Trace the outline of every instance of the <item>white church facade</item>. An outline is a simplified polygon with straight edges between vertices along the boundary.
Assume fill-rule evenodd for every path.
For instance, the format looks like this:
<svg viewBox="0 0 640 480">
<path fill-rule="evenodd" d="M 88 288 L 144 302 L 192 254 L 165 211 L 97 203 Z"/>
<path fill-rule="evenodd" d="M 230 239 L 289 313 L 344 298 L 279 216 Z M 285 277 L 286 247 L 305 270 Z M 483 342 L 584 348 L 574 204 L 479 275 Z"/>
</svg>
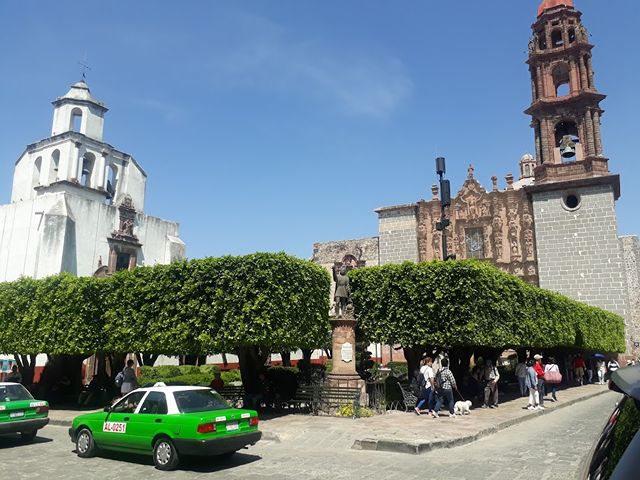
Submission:
<svg viewBox="0 0 640 480">
<path fill-rule="evenodd" d="M 72 86 L 67 94 L 55 100 L 51 136 L 28 145 L 16 163 L 10 204 L 0 205 L 0 281 L 12 281 L 22 276 L 41 278 L 66 271 L 77 276 L 106 275 L 122 269 L 128 269 L 143 265 L 165 264 L 185 258 L 185 245 L 179 236 L 178 223 L 146 215 L 144 209 L 147 175 L 133 157 L 103 141 L 104 116 L 108 109 L 103 103 L 93 97 L 86 83 L 82 80 Z"/>
</svg>

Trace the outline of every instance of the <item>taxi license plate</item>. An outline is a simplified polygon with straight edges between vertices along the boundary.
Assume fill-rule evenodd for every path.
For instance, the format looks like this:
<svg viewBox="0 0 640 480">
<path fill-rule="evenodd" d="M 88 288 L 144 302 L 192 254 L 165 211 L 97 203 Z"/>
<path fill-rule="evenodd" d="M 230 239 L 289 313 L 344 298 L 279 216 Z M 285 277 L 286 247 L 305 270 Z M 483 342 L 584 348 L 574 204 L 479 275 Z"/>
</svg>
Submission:
<svg viewBox="0 0 640 480">
<path fill-rule="evenodd" d="M 238 422 L 228 422 L 226 426 L 226 431 L 231 431 L 238 430 L 239 428 Z"/>
<path fill-rule="evenodd" d="M 25 415 L 24 411 L 13 411 L 15 412 L 10 412 L 10 418 L 13 418 L 22 417 Z"/>
</svg>

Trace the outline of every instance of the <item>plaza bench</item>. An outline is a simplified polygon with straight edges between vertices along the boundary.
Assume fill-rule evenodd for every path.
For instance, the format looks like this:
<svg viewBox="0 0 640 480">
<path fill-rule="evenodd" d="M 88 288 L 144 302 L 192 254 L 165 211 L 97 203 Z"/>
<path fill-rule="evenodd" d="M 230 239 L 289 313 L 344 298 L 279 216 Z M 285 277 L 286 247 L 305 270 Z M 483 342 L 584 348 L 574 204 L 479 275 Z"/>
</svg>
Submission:
<svg viewBox="0 0 640 480">
<path fill-rule="evenodd" d="M 299 385 L 293 398 L 289 399 L 286 403 L 288 408 L 307 408 L 313 411 L 314 409 L 315 400 L 319 386 L 317 385 Z"/>
<path fill-rule="evenodd" d="M 404 386 L 399 382 L 397 384 L 402 394 L 403 399 L 403 403 L 407 412 L 413 410 L 416 406 L 418 401 L 418 397 L 408 388 Z"/>
<path fill-rule="evenodd" d="M 238 386 L 230 385 L 224 385 L 220 392 L 218 392 L 223 398 L 229 402 L 232 406 L 237 407 L 241 405 L 244 395 L 244 388 L 242 385 Z"/>
</svg>

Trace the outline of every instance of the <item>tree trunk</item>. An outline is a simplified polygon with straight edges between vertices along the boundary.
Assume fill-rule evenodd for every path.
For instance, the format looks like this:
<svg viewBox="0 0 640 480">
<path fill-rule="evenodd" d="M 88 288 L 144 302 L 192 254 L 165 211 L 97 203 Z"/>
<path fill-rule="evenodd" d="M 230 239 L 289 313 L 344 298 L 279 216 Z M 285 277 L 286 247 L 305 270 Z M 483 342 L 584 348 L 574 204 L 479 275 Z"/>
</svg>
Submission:
<svg viewBox="0 0 640 480">
<path fill-rule="evenodd" d="M 280 352 L 281 357 L 282 361 L 282 366 L 289 367 L 291 367 L 291 352 Z"/>
<path fill-rule="evenodd" d="M 33 383 L 35 373 L 36 355 L 25 355 L 13 354 L 20 373 L 22 376 L 22 384 L 30 387 Z"/>
<path fill-rule="evenodd" d="M 420 369 L 420 362 L 425 352 L 425 346 L 414 346 L 412 347 L 403 347 L 404 355 L 407 361 L 408 373 L 408 377 L 410 380 L 413 376 L 415 371 Z"/>
<path fill-rule="evenodd" d="M 155 354 L 141 353 L 135 353 L 139 365 L 142 366 L 153 366 L 157 360 L 159 356 L 159 355 Z"/>
<path fill-rule="evenodd" d="M 223 366 L 226 370 L 228 367 L 228 361 L 226 353 L 222 353 L 221 355 L 222 355 Z"/>
<path fill-rule="evenodd" d="M 245 346 L 238 349 L 237 354 L 239 359 L 240 371 L 245 392 L 249 394 L 255 394 L 260 393 L 261 386 L 259 379 L 259 374 L 264 371 L 264 365 L 269 355 L 269 351 L 256 346 Z"/>
</svg>

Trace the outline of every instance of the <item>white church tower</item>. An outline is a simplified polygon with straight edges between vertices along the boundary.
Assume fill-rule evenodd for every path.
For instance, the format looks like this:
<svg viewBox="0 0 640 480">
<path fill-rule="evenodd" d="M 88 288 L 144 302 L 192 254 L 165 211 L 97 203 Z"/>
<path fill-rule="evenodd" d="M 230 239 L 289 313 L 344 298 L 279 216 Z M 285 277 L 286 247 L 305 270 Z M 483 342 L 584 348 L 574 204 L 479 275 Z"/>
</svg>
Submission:
<svg viewBox="0 0 640 480">
<path fill-rule="evenodd" d="M 84 80 L 73 85 L 67 94 L 55 100 L 51 136 L 27 146 L 16 163 L 10 204 L 0 206 L 0 281 L 9 281 L 25 276 L 39 278 L 65 271 L 79 276 L 104 275 L 125 268 L 171 262 L 184 258 L 186 245 L 179 239 L 178 224 L 145 215 L 143 211 L 147 175 L 132 156 L 103 142 L 104 116 L 108 108 L 93 96 Z"/>
</svg>

